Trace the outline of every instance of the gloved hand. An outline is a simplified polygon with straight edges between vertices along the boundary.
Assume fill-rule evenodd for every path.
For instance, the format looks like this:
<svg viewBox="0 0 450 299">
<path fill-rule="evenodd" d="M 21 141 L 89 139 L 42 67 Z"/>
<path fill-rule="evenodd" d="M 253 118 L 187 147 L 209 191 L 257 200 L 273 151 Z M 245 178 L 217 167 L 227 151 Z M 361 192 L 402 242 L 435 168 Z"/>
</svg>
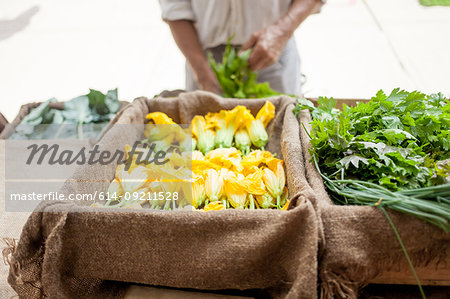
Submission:
<svg viewBox="0 0 450 299">
<path fill-rule="evenodd" d="M 251 35 L 250 39 L 242 45 L 242 50 L 246 50 L 250 48 L 253 48 L 249 58 L 249 67 L 253 70 L 258 70 L 266 68 L 278 61 L 284 48 L 290 37 L 288 31 L 281 28 L 281 25 L 276 24 L 267 27 Z"/>
</svg>

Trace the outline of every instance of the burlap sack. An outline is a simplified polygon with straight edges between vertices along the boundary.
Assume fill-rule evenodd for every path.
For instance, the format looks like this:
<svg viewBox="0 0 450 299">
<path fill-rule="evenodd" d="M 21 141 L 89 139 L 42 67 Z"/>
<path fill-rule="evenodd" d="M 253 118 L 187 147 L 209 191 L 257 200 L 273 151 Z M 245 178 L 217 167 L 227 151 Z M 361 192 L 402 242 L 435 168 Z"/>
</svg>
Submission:
<svg viewBox="0 0 450 299">
<path fill-rule="evenodd" d="M 391 227 L 381 210 L 375 207 L 347 206 L 340 206 L 334 205 L 325 188 L 321 177 L 314 165 L 310 162 L 311 158 L 308 150 L 311 146 L 306 130 L 300 129 L 301 145 L 303 149 L 304 169 L 307 180 L 314 195 L 312 201 L 318 215 L 322 222 L 323 235 L 324 237 L 319 256 L 319 273 L 321 297 L 326 298 L 357 298 L 359 289 L 372 279 L 384 271 L 390 270 L 411 273 L 404 255 Z M 450 263 L 450 236 L 440 229 L 432 225 L 413 217 L 395 212 L 388 212 L 392 219 L 404 243 L 415 267 L 427 267 L 431 269 L 447 269 Z M 299 116 L 299 121 L 310 131 L 311 114 L 303 110 Z"/>
<path fill-rule="evenodd" d="M 9 123 L 7 119 L 6 119 L 2 113 L 0 113 L 0 135 L 1 133 L 4 129 L 7 124 Z"/>
<path fill-rule="evenodd" d="M 182 288 L 210 290 L 231 289 L 263 289 L 276 298 L 317 298 L 318 219 L 309 197 L 313 195 L 302 191 L 308 187 L 295 159 L 301 159 L 298 122 L 292 113 L 293 99 L 282 96 L 268 99 L 276 106 L 276 116 L 267 128 L 270 138 L 267 149 L 285 159 L 288 187 L 292 201 L 289 211 L 267 210 L 228 210 L 209 213 L 188 211 L 158 212 L 147 210 L 108 210 L 69 203 L 55 203 L 42 205 L 30 216 L 11 258 L 9 282 L 21 298 L 120 298 L 128 282 Z M 206 92 L 181 93 L 177 98 L 137 99 L 117 115 L 113 122 L 117 124 L 142 124 L 147 113 L 157 111 L 165 112 L 178 123 L 189 123 L 193 116 L 245 104 L 254 114 L 263 106 L 265 99 L 245 100 L 224 99 Z M 117 165 L 110 165 L 107 171 L 99 170 L 98 165 L 80 167 L 71 179 L 67 181 L 61 192 L 66 193 L 90 193 L 106 190 Z M 98 142 L 99 150 L 123 149 L 124 144 L 134 142 L 138 136 L 121 132 L 111 126 Z M 83 182 L 93 182 L 86 186 Z"/>
</svg>

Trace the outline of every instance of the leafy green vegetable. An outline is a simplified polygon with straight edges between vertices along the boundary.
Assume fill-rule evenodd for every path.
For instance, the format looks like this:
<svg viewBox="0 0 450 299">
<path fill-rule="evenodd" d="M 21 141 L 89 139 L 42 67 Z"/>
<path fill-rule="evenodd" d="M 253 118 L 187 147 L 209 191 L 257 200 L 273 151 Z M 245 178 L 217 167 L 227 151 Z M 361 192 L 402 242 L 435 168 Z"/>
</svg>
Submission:
<svg viewBox="0 0 450 299">
<path fill-rule="evenodd" d="M 441 94 L 426 95 L 419 92 L 407 92 L 395 88 L 388 97 L 382 90 L 367 103 L 359 103 L 354 107 L 344 106 L 342 111 L 335 109 L 336 101 L 331 98 L 319 98 L 317 108 L 302 98 L 294 110 L 297 115 L 303 109 L 310 110 L 313 117 L 311 134 L 311 146 L 310 152 L 328 188 L 332 193 L 336 201 L 345 204 L 378 205 L 416 216 L 449 231 L 450 211 L 450 184 L 447 180 L 450 174 L 450 101 Z"/>
<path fill-rule="evenodd" d="M 450 0 L 419 0 L 419 3 L 424 6 L 450 6 Z"/>
<path fill-rule="evenodd" d="M 224 97 L 233 98 L 262 98 L 281 94 L 271 89 L 268 82 L 262 83 L 257 83 L 257 72 L 251 71 L 248 65 L 248 60 L 252 49 L 240 52 L 237 52 L 235 48 L 231 46 L 231 38 L 227 44 L 221 63 L 216 62 L 210 52 L 208 54 L 209 63 L 215 74 L 223 91 Z"/>
<path fill-rule="evenodd" d="M 335 99 L 319 98 L 317 108 L 301 100 L 295 109 L 296 114 L 302 109 L 309 109 L 313 116 L 311 136 L 312 152 L 319 160 L 319 164 L 324 174 L 331 177 L 340 178 L 356 178 L 379 184 L 393 191 L 431 186 L 444 182 L 448 173 L 437 172 L 438 165 L 436 161 L 450 159 L 450 102 L 440 94 L 427 96 L 418 92 L 408 92 L 395 89 L 388 97 L 381 91 L 367 103 L 360 103 L 355 107 L 344 106 L 342 112 L 334 108 L 336 104 Z"/>
<path fill-rule="evenodd" d="M 81 138 L 97 136 L 104 127 L 101 125 L 92 126 L 87 124 L 93 123 L 98 124 L 107 123 L 118 111 L 120 107 L 120 103 L 118 99 L 117 89 L 109 90 L 106 95 L 96 90 L 90 89 L 89 94 L 77 97 L 68 101 L 64 102 L 64 110 L 50 109 L 50 102 L 56 102 L 55 98 L 50 99 L 31 111 L 22 121 L 16 129 L 15 133 L 8 138 L 13 139 L 40 139 L 61 138 L 71 138 L 76 137 Z M 39 126 L 41 125 L 51 125 L 49 126 Z"/>
</svg>

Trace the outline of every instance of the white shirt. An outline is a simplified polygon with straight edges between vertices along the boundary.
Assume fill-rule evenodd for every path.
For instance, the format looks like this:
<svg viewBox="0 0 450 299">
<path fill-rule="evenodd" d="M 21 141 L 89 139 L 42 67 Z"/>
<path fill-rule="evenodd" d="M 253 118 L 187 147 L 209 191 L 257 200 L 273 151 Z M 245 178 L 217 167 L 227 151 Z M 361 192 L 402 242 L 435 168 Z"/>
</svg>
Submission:
<svg viewBox="0 0 450 299">
<path fill-rule="evenodd" d="M 247 41 L 253 33 L 263 28 L 273 24 L 286 14 L 291 4 L 292 0 L 160 0 L 162 12 L 162 18 L 167 21 L 178 20 L 189 20 L 193 21 L 198 32 L 200 41 L 204 49 L 213 47 L 227 43 L 228 39 L 234 35 L 234 37 L 231 43 L 235 45 L 240 45 Z"/>
</svg>

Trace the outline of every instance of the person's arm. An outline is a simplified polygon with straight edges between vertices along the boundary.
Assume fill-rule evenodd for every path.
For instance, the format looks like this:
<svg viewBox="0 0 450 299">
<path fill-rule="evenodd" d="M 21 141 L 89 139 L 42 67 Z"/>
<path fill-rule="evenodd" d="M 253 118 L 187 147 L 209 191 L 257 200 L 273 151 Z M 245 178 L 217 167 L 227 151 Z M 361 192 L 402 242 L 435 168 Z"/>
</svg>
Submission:
<svg viewBox="0 0 450 299">
<path fill-rule="evenodd" d="M 221 93 L 221 88 L 213 71 L 210 67 L 199 40 L 197 31 L 192 21 L 184 20 L 176 20 L 172 21 L 167 21 L 175 41 L 182 53 L 183 53 L 193 72 L 200 89 L 217 93 Z"/>
<path fill-rule="evenodd" d="M 287 42 L 292 36 L 299 25 L 322 4 L 322 0 L 293 0 L 293 1 L 287 13 L 274 24 L 254 33 L 247 42 L 243 45 L 242 50 L 253 48 L 252 52 L 249 59 L 249 65 L 252 70 L 264 69 L 279 60 L 281 54 Z"/>
</svg>

